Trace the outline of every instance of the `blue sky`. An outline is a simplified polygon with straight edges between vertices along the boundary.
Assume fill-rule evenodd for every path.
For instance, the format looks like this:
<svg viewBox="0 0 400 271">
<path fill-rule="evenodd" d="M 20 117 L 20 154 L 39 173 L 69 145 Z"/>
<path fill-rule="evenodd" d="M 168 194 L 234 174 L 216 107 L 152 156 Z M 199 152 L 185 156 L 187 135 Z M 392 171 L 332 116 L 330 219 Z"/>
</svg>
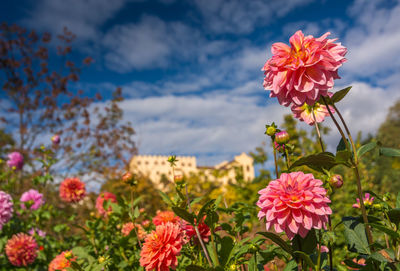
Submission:
<svg viewBox="0 0 400 271">
<path fill-rule="evenodd" d="M 388 108 L 400 97 L 400 2 L 389 0 L 322 1 L 304 0 L 253 0 L 249 1 L 235 0 L 157 0 L 150 1 L 130 0 L 49 0 L 21 1 L 3 1 L 0 12 L 3 20 L 18 23 L 37 30 L 59 33 L 65 25 L 78 36 L 74 47 L 78 55 L 89 55 L 95 59 L 95 63 L 83 72 L 79 86 L 90 91 L 100 91 L 105 98 L 118 86 L 122 87 L 126 99 L 122 104 L 125 114 L 125 119 L 131 121 L 137 133 L 135 138 L 141 154 L 162 154 L 195 155 L 200 165 L 210 165 L 254 149 L 265 139 L 263 133 L 266 124 L 272 122 L 281 123 L 283 114 L 290 112 L 288 108 L 280 106 L 262 87 L 263 74 L 260 69 L 269 57 L 271 44 L 279 41 L 287 43 L 290 36 L 300 28 L 304 33 L 319 36 L 328 31 L 350 50 L 347 55 L 348 61 L 340 70 L 341 80 L 337 80 L 335 89 L 353 84 L 353 89 L 346 100 L 339 105 L 354 132 L 372 133 L 384 119 Z M 332 149 L 340 137 L 333 131 L 326 139 Z"/>
</svg>

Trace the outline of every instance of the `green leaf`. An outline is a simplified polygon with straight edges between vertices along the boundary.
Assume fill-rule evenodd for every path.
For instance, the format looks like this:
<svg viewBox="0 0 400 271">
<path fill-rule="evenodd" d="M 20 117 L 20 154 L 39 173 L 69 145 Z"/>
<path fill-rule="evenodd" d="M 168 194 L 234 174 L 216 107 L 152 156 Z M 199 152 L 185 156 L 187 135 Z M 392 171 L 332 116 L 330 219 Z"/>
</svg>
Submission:
<svg viewBox="0 0 400 271">
<path fill-rule="evenodd" d="M 174 204 L 170 198 L 164 193 L 162 191 L 158 191 L 161 197 L 167 205 L 172 206 L 174 206 Z"/>
<path fill-rule="evenodd" d="M 295 260 L 290 260 L 292 261 L 289 261 L 285 267 L 286 268 L 282 271 L 296 271 L 298 270 L 298 266 Z"/>
<path fill-rule="evenodd" d="M 175 214 L 183 219 L 188 222 L 192 224 L 194 224 L 194 222 L 195 216 L 184 209 L 179 207 L 172 207 L 173 210 Z"/>
<path fill-rule="evenodd" d="M 303 166 L 305 165 L 317 171 L 323 172 L 325 170 L 323 169 L 329 170 L 338 164 L 336 161 L 335 157 L 332 153 L 328 152 L 321 152 L 321 153 L 309 155 L 309 156 L 302 157 L 294 162 L 290 167 L 289 170 L 291 170 L 296 167 Z"/>
<path fill-rule="evenodd" d="M 400 238 L 400 234 L 385 226 L 380 224 L 374 223 L 369 223 L 369 225 L 370 225 L 374 228 L 391 236 L 395 238 Z"/>
<path fill-rule="evenodd" d="M 375 142 L 370 142 L 360 147 L 357 151 L 357 156 L 360 157 L 366 153 L 376 148 L 377 147 L 377 143 Z"/>
<path fill-rule="evenodd" d="M 197 203 L 201 201 L 203 198 L 204 197 L 197 197 L 193 199 L 190 203 L 191 207 L 192 206 Z"/>
<path fill-rule="evenodd" d="M 307 237 L 303 238 L 299 235 L 295 236 L 292 242 L 292 247 L 294 251 L 301 251 L 306 253 L 307 254 L 312 254 L 314 251 L 317 245 L 317 240 L 316 236 L 315 231 L 313 228 L 312 230 L 308 232 Z"/>
<path fill-rule="evenodd" d="M 294 255 L 299 258 L 303 259 L 308 266 L 309 267 L 310 267 L 314 270 L 315 270 L 315 266 L 310 257 L 302 251 L 294 251 Z"/>
<path fill-rule="evenodd" d="M 335 93 L 334 94 L 331 98 L 331 100 L 333 103 L 337 103 L 343 99 L 345 97 L 352 87 L 353 86 L 350 86 L 346 88 L 340 90 Z"/>
<path fill-rule="evenodd" d="M 351 217 L 344 217 L 342 220 L 343 224 L 345 227 L 344 233 L 347 243 L 349 251 L 356 252 L 363 254 L 370 254 L 370 250 L 368 244 L 366 235 L 365 231 L 365 227 L 357 218 Z"/>
<path fill-rule="evenodd" d="M 210 200 L 202 206 L 202 207 L 199 212 L 197 218 L 199 222 L 207 212 L 207 208 L 211 207 L 214 204 L 215 200 L 216 199 L 212 199 Z"/>
<path fill-rule="evenodd" d="M 336 157 L 335 159 L 338 164 L 343 164 L 349 166 L 351 166 L 350 161 L 352 154 L 350 151 L 346 150 L 341 150 L 336 153 Z"/>
<path fill-rule="evenodd" d="M 346 145 L 344 140 L 342 139 L 344 138 L 341 138 L 337 146 L 336 150 L 337 152 L 339 151 L 346 150 Z"/>
<path fill-rule="evenodd" d="M 138 218 L 140 215 L 140 211 L 137 205 L 134 210 L 133 216 L 135 217 L 133 218 Z"/>
<path fill-rule="evenodd" d="M 400 192 L 398 192 L 396 199 L 396 208 L 400 208 Z"/>
<path fill-rule="evenodd" d="M 393 209 L 389 211 L 388 212 L 388 216 L 391 222 L 397 225 L 399 225 L 400 221 L 400 208 L 397 208 Z"/>
<path fill-rule="evenodd" d="M 226 236 L 221 239 L 221 249 L 218 254 L 220 255 L 220 264 L 223 266 L 227 263 L 230 258 L 230 255 L 234 246 L 234 242 L 232 238 L 228 236 Z"/>
<path fill-rule="evenodd" d="M 391 157 L 400 157 L 400 151 L 399 149 L 389 148 L 381 147 L 379 151 L 380 155 Z"/>
<path fill-rule="evenodd" d="M 291 247 L 281 238 L 277 235 L 271 232 L 258 232 L 256 233 L 262 235 L 265 237 L 269 239 L 275 243 L 279 246 L 285 251 L 290 254 L 293 255 L 293 251 Z"/>
</svg>

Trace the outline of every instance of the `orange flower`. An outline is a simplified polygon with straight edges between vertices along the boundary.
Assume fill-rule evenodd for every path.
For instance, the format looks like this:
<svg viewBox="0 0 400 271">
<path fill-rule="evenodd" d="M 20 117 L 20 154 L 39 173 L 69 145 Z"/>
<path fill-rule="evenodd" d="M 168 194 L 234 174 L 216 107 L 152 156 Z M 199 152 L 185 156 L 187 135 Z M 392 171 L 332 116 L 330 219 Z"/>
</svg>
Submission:
<svg viewBox="0 0 400 271">
<path fill-rule="evenodd" d="M 156 215 L 153 219 L 153 224 L 157 226 L 168 222 L 176 223 L 180 222 L 180 218 L 176 216 L 175 216 L 174 212 L 170 211 L 162 211 L 158 210 Z"/>
<path fill-rule="evenodd" d="M 145 267 L 146 271 L 152 270 L 161 271 L 169 271 L 169 268 L 174 269 L 177 267 L 178 263 L 177 257 L 180 253 L 182 246 L 182 233 L 179 224 L 174 224 L 170 222 L 167 222 L 156 227 L 156 230 L 151 233 L 147 236 L 142 248 L 140 261 L 141 266 Z"/>
<path fill-rule="evenodd" d="M 142 240 L 146 237 L 147 233 L 146 232 L 140 224 L 135 224 L 131 222 L 130 222 L 123 224 L 121 231 L 122 235 L 127 236 L 129 235 L 131 231 L 135 228 L 137 229 L 137 233 L 140 240 Z"/>
<path fill-rule="evenodd" d="M 85 188 L 85 183 L 84 183 L 78 178 L 67 178 L 60 184 L 59 193 L 60 197 L 63 201 L 68 202 L 78 202 L 82 199 L 83 199 L 86 193 Z"/>
<path fill-rule="evenodd" d="M 12 265 L 17 266 L 27 266 L 33 263 L 37 257 L 38 247 L 35 239 L 31 236 L 24 233 L 19 233 L 12 236 L 12 238 L 8 240 L 5 249 L 6 254 L 8 258 Z"/>
<path fill-rule="evenodd" d="M 66 268 L 71 266 L 71 262 L 76 260 L 77 257 L 74 257 L 71 251 L 65 251 L 55 257 L 50 263 L 49 266 L 48 271 L 67 271 L 67 269 Z"/>
</svg>

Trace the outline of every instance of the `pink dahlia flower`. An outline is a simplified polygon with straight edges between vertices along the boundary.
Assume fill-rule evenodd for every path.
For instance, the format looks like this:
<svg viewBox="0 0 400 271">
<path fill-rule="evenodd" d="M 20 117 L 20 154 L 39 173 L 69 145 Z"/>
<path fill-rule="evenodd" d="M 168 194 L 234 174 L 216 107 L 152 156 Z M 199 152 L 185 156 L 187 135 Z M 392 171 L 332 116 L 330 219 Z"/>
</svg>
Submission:
<svg viewBox="0 0 400 271">
<path fill-rule="evenodd" d="M 158 210 L 156 213 L 156 215 L 152 220 L 154 225 L 156 226 L 169 222 L 175 223 L 179 223 L 181 219 L 177 216 L 175 216 L 174 212 L 170 211 L 162 211 Z"/>
<path fill-rule="evenodd" d="M 71 251 L 64 251 L 58 255 L 50 262 L 49 266 L 48 271 L 67 271 L 67 268 L 71 266 L 71 262 L 74 261 L 76 261 L 77 258 L 73 255 Z"/>
<path fill-rule="evenodd" d="M 138 237 L 141 241 L 142 240 L 146 237 L 147 233 L 146 232 L 140 224 L 135 224 L 131 222 L 130 222 L 123 224 L 121 231 L 122 235 L 124 236 L 128 236 L 131 232 L 133 230 L 136 228 L 136 233 L 137 231 Z"/>
<path fill-rule="evenodd" d="M 11 168 L 13 168 L 17 170 L 21 170 L 24 164 L 24 159 L 21 153 L 17 152 L 13 152 L 9 154 L 8 157 L 7 165 Z"/>
<path fill-rule="evenodd" d="M 174 269 L 177 267 L 178 263 L 177 257 L 180 253 L 182 246 L 182 233 L 179 224 L 175 223 L 168 222 L 157 226 L 155 230 L 150 233 L 146 238 L 141 251 L 140 256 L 140 265 L 144 267 L 146 271 L 152 270 L 161 271 L 169 271 L 169 268 Z"/>
<path fill-rule="evenodd" d="M 108 192 L 104 192 L 100 194 L 96 200 L 96 208 L 100 214 L 106 217 L 108 215 L 112 213 L 112 208 L 113 207 L 109 206 L 107 211 L 103 208 L 104 201 L 108 201 L 112 203 L 117 203 L 117 199 L 115 195 L 112 193 Z"/>
<path fill-rule="evenodd" d="M 263 85 L 265 89 L 270 90 L 270 97 L 277 97 L 280 104 L 288 106 L 292 103 L 300 106 L 306 103 L 312 106 L 318 101 L 321 95 L 326 96 L 328 92 L 334 85 L 334 79 L 339 79 L 338 73 L 338 69 L 346 60 L 344 57 L 348 50 L 339 43 L 334 43 L 337 39 L 326 39 L 330 35 L 329 31 L 317 39 L 310 35 L 305 37 L 300 29 L 290 39 L 290 46 L 283 43 L 274 43 L 271 48 L 272 56 L 265 64 L 263 69 L 265 76 Z"/>
<path fill-rule="evenodd" d="M 3 226 L 4 225 L 12 218 L 13 208 L 13 204 L 11 196 L 3 191 L 0 191 L 0 230 L 2 230 Z"/>
<path fill-rule="evenodd" d="M 37 257 L 38 247 L 35 239 L 31 236 L 24 233 L 19 233 L 12 236 L 12 238 L 8 240 L 5 249 L 6 254 L 11 264 L 15 266 L 27 266 L 33 263 Z"/>
<path fill-rule="evenodd" d="M 60 197 L 63 201 L 68 202 L 78 202 L 83 199 L 86 194 L 85 185 L 79 178 L 67 178 L 60 184 L 59 193 Z"/>
<path fill-rule="evenodd" d="M 27 208 L 23 202 L 29 202 L 31 203 L 30 208 L 30 210 L 36 210 L 44 204 L 45 202 L 43 198 L 43 194 L 39 193 L 37 190 L 31 189 L 29 191 L 25 192 L 21 195 L 20 201 L 22 202 L 21 205 L 22 210 Z"/>
<path fill-rule="evenodd" d="M 369 193 L 365 193 L 365 195 L 363 199 L 363 202 L 366 207 L 368 207 L 372 205 L 375 198 L 370 195 Z M 361 208 L 360 203 L 360 199 L 358 198 L 356 199 L 357 203 L 353 204 L 352 207 L 355 208 Z"/>
<path fill-rule="evenodd" d="M 27 232 L 32 236 L 37 235 L 41 237 L 45 237 L 46 236 L 46 232 L 43 231 L 37 228 L 32 228 Z"/>
<path fill-rule="evenodd" d="M 328 217 L 332 212 L 328 204 L 331 200 L 326 196 L 327 192 L 323 187 L 322 181 L 314 178 L 313 174 L 305 174 L 302 172 L 292 172 L 290 173 L 282 173 L 279 179 L 271 181 L 266 188 L 259 191 L 260 196 L 256 206 L 261 208 L 258 214 L 258 219 L 266 218 L 266 229 L 270 230 L 273 225 L 277 233 L 285 232 L 290 240 L 297 234 L 304 238 L 312 228 L 318 229 L 325 228 L 328 221 Z"/>
<path fill-rule="evenodd" d="M 303 121 L 310 125 L 314 125 L 316 121 L 318 123 L 323 122 L 325 117 L 329 116 L 329 113 L 327 107 L 318 103 L 316 103 L 312 106 L 310 106 L 305 103 L 302 106 L 292 105 L 291 109 L 295 118 L 300 119 L 298 120 Z M 329 105 L 330 112 L 335 113 L 334 109 L 330 106 Z"/>
</svg>

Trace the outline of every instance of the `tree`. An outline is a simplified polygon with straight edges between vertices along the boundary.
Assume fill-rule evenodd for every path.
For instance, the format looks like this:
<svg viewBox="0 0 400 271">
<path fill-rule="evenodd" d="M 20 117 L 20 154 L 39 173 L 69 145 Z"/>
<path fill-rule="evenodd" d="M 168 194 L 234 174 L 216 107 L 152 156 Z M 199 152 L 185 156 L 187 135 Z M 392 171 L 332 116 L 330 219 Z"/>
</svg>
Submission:
<svg viewBox="0 0 400 271">
<path fill-rule="evenodd" d="M 24 155 L 31 171 L 35 171 L 37 166 L 33 159 L 36 157 L 35 150 L 43 144 L 50 144 L 50 135 L 57 134 L 61 136 L 61 144 L 54 149 L 59 161 L 55 168 L 64 175 L 69 174 L 92 174 L 92 176 L 101 178 L 118 175 L 117 169 L 127 168 L 129 160 L 136 151 L 136 147 L 132 138 L 134 131 L 130 124 L 122 122 L 123 112 L 118 105 L 123 99 L 120 87 L 115 91 L 109 102 L 104 102 L 100 94 L 90 96 L 82 90 L 75 90 L 81 69 L 91 63 L 91 58 L 84 58 L 80 65 L 71 60 L 77 58 L 72 53 L 72 43 L 75 36 L 66 29 L 53 42 L 50 34 L 46 33 L 40 35 L 34 31 L 29 31 L 21 27 L 4 23 L 0 27 L 0 76 L 2 83 L 2 101 L 0 111 L 0 124 L 5 125 L 5 133 L 12 134 L 15 142 L 15 149 Z M 59 69 L 54 68 L 56 63 L 61 63 Z"/>
</svg>

